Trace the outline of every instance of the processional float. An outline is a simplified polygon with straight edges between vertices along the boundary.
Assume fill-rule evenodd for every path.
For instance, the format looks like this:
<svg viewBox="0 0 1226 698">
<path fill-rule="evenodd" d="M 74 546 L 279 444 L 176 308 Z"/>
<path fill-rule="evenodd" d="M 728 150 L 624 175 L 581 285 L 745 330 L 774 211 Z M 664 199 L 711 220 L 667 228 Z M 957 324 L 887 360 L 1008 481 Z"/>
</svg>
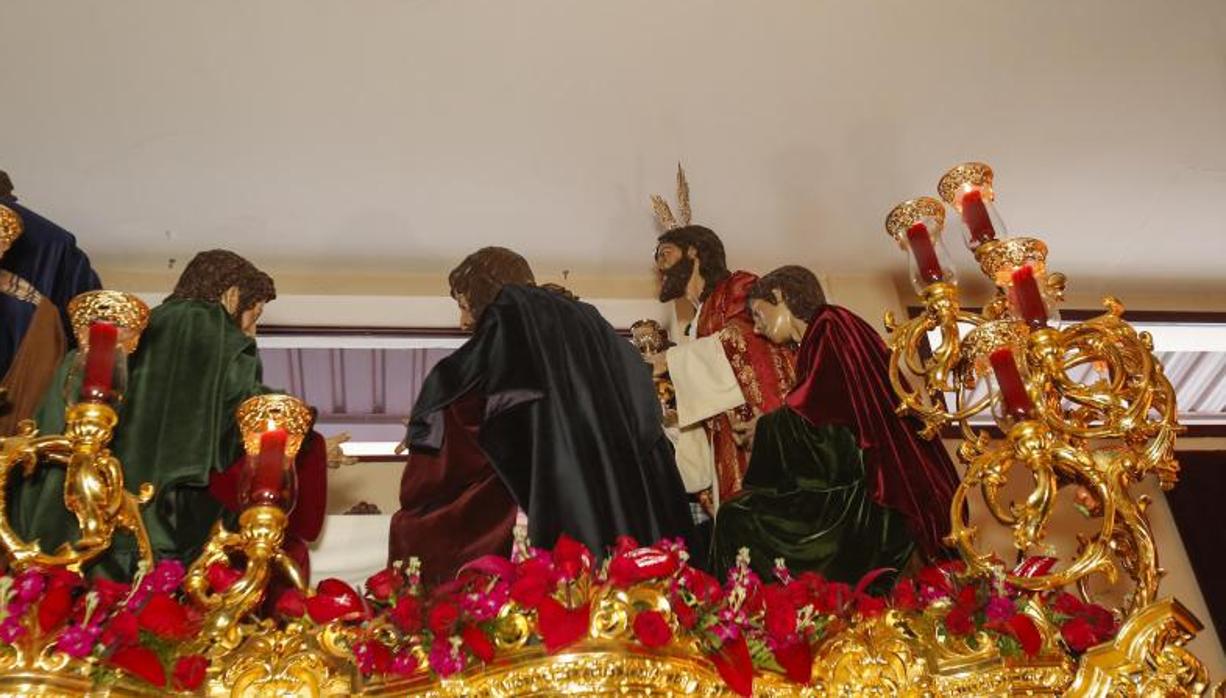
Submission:
<svg viewBox="0 0 1226 698">
<path fill-rule="evenodd" d="M 251 398 L 236 413 L 247 453 L 236 532 L 217 525 L 199 558 L 187 564 L 154 560 L 139 512 L 155 494 L 147 483 L 124 483 L 122 467 L 107 447 L 118 419 L 126 355 L 135 349 L 148 312 L 136 297 L 116 292 L 85 293 L 70 308 L 81 352 L 66 384 L 71 396 L 63 434 L 39 435 L 31 423 L 0 443 L 0 498 L 14 478 L 62 468 L 65 508 L 78 522 L 80 537 L 52 552 L 19 537 L 6 516 L 0 516 L 0 538 L 10 566 L 0 585 L 0 695 L 186 695 L 418 696 L 615 695 L 909 696 L 950 695 L 1187 696 L 1224 694 L 1185 645 L 1202 626 L 1178 601 L 1160 596 L 1158 555 L 1138 484 L 1152 477 L 1165 489 L 1175 485 L 1176 402 L 1148 336 L 1124 322 L 1122 304 L 1107 297 L 1103 315 L 1077 323 L 1058 320 L 1065 278 L 1047 269 L 1047 246 L 1039 239 L 1008 235 L 995 207 L 992 170 L 969 162 L 940 178 L 939 195 L 906 201 L 890 211 L 885 228 L 906 253 L 923 309 L 904 323 L 887 314 L 892 380 L 902 415 L 915 416 L 930 439 L 956 429 L 964 474 L 954 499 L 948 540 L 957 558 L 902 577 L 888 593 L 868 593 L 872 579 L 853 587 L 778 567 L 775 580 L 759 580 L 745 562 L 732 569 L 725 583 L 688 566 L 683 545 L 667 541 L 644 547 L 624 540 L 599 565 L 584 547 L 564 538 L 549 552 L 518 538 L 512 559 L 481 559 L 444 589 L 424 590 L 413 562 L 370 578 L 363 595 L 336 579 L 308 588 L 280 545 L 295 497 L 292 460 L 309 426 L 309 412 L 299 400 L 278 394 Z M 977 313 L 965 309 L 944 242 L 946 205 L 956 214 L 965 242 L 997 292 Z M 132 585 L 84 579 L 78 573 L 107 549 L 116 534 L 133 536 L 145 561 Z M 1046 539 L 1054 516 L 1075 503 L 1094 526 L 1064 555 Z M 989 524 L 1007 534 L 1007 555 L 983 543 Z"/>
</svg>

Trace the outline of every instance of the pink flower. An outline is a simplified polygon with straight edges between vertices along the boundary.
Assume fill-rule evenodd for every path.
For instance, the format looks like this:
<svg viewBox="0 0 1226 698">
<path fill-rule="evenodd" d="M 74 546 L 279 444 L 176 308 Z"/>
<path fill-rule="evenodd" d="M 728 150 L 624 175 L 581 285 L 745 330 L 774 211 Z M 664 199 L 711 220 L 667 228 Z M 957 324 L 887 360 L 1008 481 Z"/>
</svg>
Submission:
<svg viewBox="0 0 1226 698">
<path fill-rule="evenodd" d="M 154 567 L 152 572 L 144 579 L 153 593 L 171 593 L 178 589 L 185 576 L 185 570 L 181 561 L 167 558 L 159 561 Z"/>
<path fill-rule="evenodd" d="M 441 677 L 447 677 L 459 672 L 464 669 L 464 656 L 445 638 L 440 638 L 434 642 L 428 657 L 428 662 L 432 670 Z"/>
<path fill-rule="evenodd" d="M 394 656 L 389 668 L 389 673 L 397 676 L 404 677 L 410 676 L 416 672 L 419 667 L 418 660 L 411 651 L 407 649 L 403 649 Z"/>
<path fill-rule="evenodd" d="M 1016 608 L 1014 602 L 1007 598 L 999 596 L 992 596 L 988 601 L 985 612 L 988 620 L 994 622 L 1007 622 L 1016 614 Z"/>
<path fill-rule="evenodd" d="M 56 649 L 74 658 L 81 659 L 91 654 L 95 644 L 101 633 L 101 626 L 84 626 L 73 624 L 64 629 L 57 640 Z"/>
<path fill-rule="evenodd" d="M 26 631 L 18 615 L 8 615 L 0 624 L 0 640 L 8 644 L 12 644 L 18 639 L 25 635 Z"/>
<path fill-rule="evenodd" d="M 13 587 L 16 599 L 27 604 L 37 600 L 42 594 L 46 587 L 45 579 L 42 573 L 36 569 L 24 571 L 16 580 Z"/>
</svg>

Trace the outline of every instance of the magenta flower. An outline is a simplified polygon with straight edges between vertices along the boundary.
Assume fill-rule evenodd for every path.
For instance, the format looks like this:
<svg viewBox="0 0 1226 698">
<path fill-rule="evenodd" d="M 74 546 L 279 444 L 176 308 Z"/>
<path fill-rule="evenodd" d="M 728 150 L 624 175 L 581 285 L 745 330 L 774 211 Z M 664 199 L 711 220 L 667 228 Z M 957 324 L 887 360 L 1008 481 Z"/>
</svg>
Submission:
<svg viewBox="0 0 1226 698">
<path fill-rule="evenodd" d="M 152 592 L 157 593 L 172 593 L 179 588 L 185 576 L 185 570 L 182 562 L 172 559 L 163 559 L 158 562 L 145 580 Z"/>
<path fill-rule="evenodd" d="M 22 623 L 19 616 L 13 615 L 8 615 L 0 624 L 0 641 L 8 644 L 12 644 L 18 639 L 26 634 L 26 629 Z"/>
<path fill-rule="evenodd" d="M 454 646 L 444 637 L 435 641 L 428 656 L 428 662 L 433 671 L 441 677 L 447 677 L 459 672 L 464 668 L 464 659 L 458 648 Z"/>
<path fill-rule="evenodd" d="M 65 628 L 56 643 L 56 649 L 72 657 L 79 659 L 90 655 L 101 632 L 101 626 L 82 626 L 74 623 Z"/>
<path fill-rule="evenodd" d="M 986 615 L 989 621 L 1006 622 L 1016 614 L 1016 608 L 1014 602 L 1005 597 L 999 596 L 993 596 L 989 599 L 986 609 Z"/>
<path fill-rule="evenodd" d="M 41 596 L 46 586 L 44 575 L 39 570 L 28 570 L 18 576 L 14 584 L 14 591 L 16 600 L 27 604 L 36 600 Z"/>
</svg>

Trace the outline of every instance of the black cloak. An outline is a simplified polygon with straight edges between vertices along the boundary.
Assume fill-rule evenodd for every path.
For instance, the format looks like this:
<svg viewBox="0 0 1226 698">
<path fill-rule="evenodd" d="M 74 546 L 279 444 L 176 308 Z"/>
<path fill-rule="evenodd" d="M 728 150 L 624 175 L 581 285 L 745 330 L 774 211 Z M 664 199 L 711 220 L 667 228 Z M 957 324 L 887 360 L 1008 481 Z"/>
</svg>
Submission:
<svg viewBox="0 0 1226 698">
<path fill-rule="evenodd" d="M 550 547 L 563 532 L 579 540 L 599 554 L 620 535 L 629 535 L 646 544 L 667 537 L 691 537 L 692 521 L 671 445 L 662 429 L 661 412 L 649 367 L 628 340 L 618 335 L 593 306 L 538 287 L 506 286 L 483 313 L 471 339 L 431 370 L 413 409 L 407 436 L 411 448 L 438 450 L 446 437 L 442 409 L 468 393 L 477 392 L 487 401 L 478 439 L 493 467 L 528 517 L 530 539 L 535 546 Z"/>
</svg>

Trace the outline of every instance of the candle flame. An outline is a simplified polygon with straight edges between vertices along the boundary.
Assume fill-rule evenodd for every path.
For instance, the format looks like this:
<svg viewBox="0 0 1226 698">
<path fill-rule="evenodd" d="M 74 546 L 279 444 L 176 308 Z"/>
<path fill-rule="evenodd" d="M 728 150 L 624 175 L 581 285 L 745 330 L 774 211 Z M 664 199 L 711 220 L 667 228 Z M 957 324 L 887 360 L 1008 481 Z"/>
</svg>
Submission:
<svg viewBox="0 0 1226 698">
<path fill-rule="evenodd" d="M 277 429 L 277 424 L 274 419 L 269 418 L 266 423 L 266 432 L 271 431 Z"/>
</svg>

